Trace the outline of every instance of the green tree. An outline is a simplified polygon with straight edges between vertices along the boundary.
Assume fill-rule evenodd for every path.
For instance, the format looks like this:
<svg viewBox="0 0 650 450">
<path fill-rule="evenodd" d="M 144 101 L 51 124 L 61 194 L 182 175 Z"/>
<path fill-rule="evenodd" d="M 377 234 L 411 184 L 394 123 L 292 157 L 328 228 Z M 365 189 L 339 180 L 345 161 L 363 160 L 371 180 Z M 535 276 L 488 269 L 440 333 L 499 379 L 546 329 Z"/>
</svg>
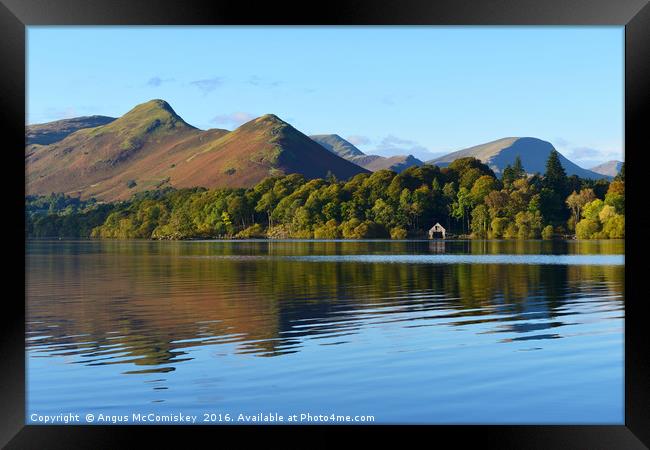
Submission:
<svg viewBox="0 0 650 450">
<path fill-rule="evenodd" d="M 475 236 L 483 238 L 487 237 L 488 232 L 490 224 L 490 218 L 489 214 L 488 209 L 484 204 L 478 204 L 472 211 L 472 217 L 471 226 L 472 232 Z"/>
<path fill-rule="evenodd" d="M 509 164 L 503 169 L 502 174 L 502 181 L 505 187 L 508 188 L 510 187 L 516 178 L 515 173 L 511 165 Z"/>
<path fill-rule="evenodd" d="M 516 224 L 512 222 L 508 222 L 503 233 L 503 237 L 507 239 L 513 239 L 518 237 L 518 228 Z"/>
<path fill-rule="evenodd" d="M 273 225 L 271 216 L 273 211 L 279 200 L 273 191 L 268 191 L 261 196 L 255 207 L 255 212 L 263 212 L 267 214 L 267 222 L 270 227 L 274 226 Z"/>
<path fill-rule="evenodd" d="M 517 236 L 522 239 L 530 239 L 539 237 L 541 230 L 542 221 L 539 212 L 533 213 L 526 211 L 520 211 L 515 217 L 515 223 L 517 227 Z"/>
<path fill-rule="evenodd" d="M 337 222 L 334 220 L 328 220 L 325 224 L 318 226 L 314 227 L 314 239 L 339 239 L 342 235 Z"/>
<path fill-rule="evenodd" d="M 625 219 L 623 215 L 617 214 L 607 220 L 603 228 L 604 233 L 611 239 L 621 239 L 625 237 Z"/>
<path fill-rule="evenodd" d="M 473 185 L 471 189 L 470 193 L 472 200 L 475 204 L 483 203 L 484 200 L 489 193 L 496 190 L 498 185 L 496 179 L 488 175 L 483 175 L 476 180 Z"/>
<path fill-rule="evenodd" d="M 517 155 L 512 169 L 515 179 L 518 179 L 525 178 L 526 174 L 521 160 L 520 155 Z"/>
<path fill-rule="evenodd" d="M 623 181 L 613 181 L 609 186 L 607 193 L 605 196 L 605 204 L 613 206 L 618 214 L 624 214 L 625 210 L 625 190 Z"/>
<path fill-rule="evenodd" d="M 452 209 L 452 216 L 457 219 L 461 220 L 463 233 L 464 232 L 469 229 L 469 212 L 473 205 L 472 199 L 469 190 L 465 187 L 461 187 L 457 194 L 456 200 L 453 204 Z"/>
<path fill-rule="evenodd" d="M 613 206 L 605 204 L 598 214 L 598 217 L 601 223 L 604 224 L 613 217 L 617 215 L 616 210 Z"/>
<path fill-rule="evenodd" d="M 596 199 L 591 202 L 585 205 L 582 210 L 582 217 L 588 219 L 598 220 L 598 216 L 601 211 L 605 205 L 603 201 L 599 199 Z"/>
<path fill-rule="evenodd" d="M 485 196 L 484 201 L 489 210 L 490 215 L 493 217 L 503 217 L 506 213 L 510 197 L 506 191 L 499 191 L 495 190 L 490 192 Z"/>
<path fill-rule="evenodd" d="M 236 237 L 244 239 L 261 238 L 265 237 L 264 229 L 261 225 L 256 223 L 245 229 L 237 233 Z"/>
<path fill-rule="evenodd" d="M 554 231 L 552 225 L 548 225 L 544 227 L 541 234 L 543 239 L 550 239 L 553 237 Z"/>
<path fill-rule="evenodd" d="M 600 232 L 600 223 L 597 218 L 595 219 L 589 218 L 585 218 L 576 224 L 576 235 L 578 239 L 592 239 L 599 230 Z"/>
<path fill-rule="evenodd" d="M 355 229 L 362 223 L 358 218 L 353 218 L 349 220 L 344 222 L 340 226 L 341 232 L 343 237 L 347 239 L 353 239 L 357 238 L 355 233 Z"/>
<path fill-rule="evenodd" d="M 508 218 L 502 217 L 497 217 L 492 220 L 491 225 L 491 229 L 492 237 L 496 238 L 500 238 L 504 237 L 505 232 L 510 222 Z"/>
<path fill-rule="evenodd" d="M 407 237 L 407 230 L 401 227 L 395 227 L 390 230 L 390 233 L 391 239 L 397 240 L 406 239 Z"/>
<path fill-rule="evenodd" d="M 546 186 L 557 192 L 563 192 L 566 187 L 567 181 L 567 175 L 560 161 L 559 153 L 554 148 L 550 153 L 546 163 L 546 171 L 544 175 L 544 181 Z"/>
<path fill-rule="evenodd" d="M 470 167 L 461 174 L 459 186 L 467 189 L 471 189 L 475 182 L 480 178 L 482 173 L 479 169 L 474 167 Z"/>
<path fill-rule="evenodd" d="M 393 225 L 397 217 L 396 211 L 394 207 L 379 197 L 376 201 L 371 211 L 373 219 L 378 223 L 384 226 L 389 227 Z"/>
<path fill-rule="evenodd" d="M 560 162 L 559 153 L 553 149 L 550 153 L 546 165 L 546 170 L 543 180 L 543 187 L 540 193 L 540 211 L 545 221 L 554 225 L 560 225 L 568 220 L 569 212 L 566 206 L 565 201 L 567 194 L 567 178 L 566 173 Z"/>
</svg>

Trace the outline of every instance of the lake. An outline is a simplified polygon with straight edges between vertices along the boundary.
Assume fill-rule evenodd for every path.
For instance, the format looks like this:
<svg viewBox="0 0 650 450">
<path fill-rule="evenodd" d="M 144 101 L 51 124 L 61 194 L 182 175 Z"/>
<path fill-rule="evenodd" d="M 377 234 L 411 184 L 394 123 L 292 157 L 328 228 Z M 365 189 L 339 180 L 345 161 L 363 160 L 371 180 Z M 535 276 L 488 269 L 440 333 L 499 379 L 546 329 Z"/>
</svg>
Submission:
<svg viewBox="0 0 650 450">
<path fill-rule="evenodd" d="M 294 414 L 304 423 L 342 423 L 336 416 L 350 416 L 352 421 L 386 424 L 624 424 L 624 241 L 95 241 L 81 241 L 30 241 L 26 243 L 27 361 L 27 423 L 43 423 L 43 417 L 68 414 L 93 415 L 92 423 L 143 423 L 135 414 L 147 423 L 183 423 L 178 416 L 196 416 L 196 423 L 285 423 Z"/>
</svg>

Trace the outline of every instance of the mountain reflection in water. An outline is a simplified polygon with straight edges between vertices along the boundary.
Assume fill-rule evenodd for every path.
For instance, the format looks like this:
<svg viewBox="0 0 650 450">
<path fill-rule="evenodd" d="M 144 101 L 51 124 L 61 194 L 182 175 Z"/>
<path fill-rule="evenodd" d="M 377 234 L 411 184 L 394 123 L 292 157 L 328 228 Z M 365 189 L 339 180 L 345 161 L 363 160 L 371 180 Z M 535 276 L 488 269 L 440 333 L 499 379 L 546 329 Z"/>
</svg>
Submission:
<svg viewBox="0 0 650 450">
<path fill-rule="evenodd" d="M 579 380 L 580 371 L 593 369 L 596 375 L 604 359 L 620 370 L 620 379 L 608 372 L 607 383 L 622 383 L 622 338 L 624 281 L 623 242 L 479 241 L 394 242 L 378 241 L 308 241 L 160 242 L 138 241 L 31 241 L 27 248 L 27 343 L 30 389 L 35 393 L 58 378 L 44 375 L 56 359 L 62 377 L 66 372 L 62 367 L 84 367 L 90 379 L 101 372 L 91 372 L 90 367 L 117 366 L 101 383 L 129 383 L 133 391 L 126 404 L 138 404 L 138 388 L 121 377 L 137 377 L 137 385 L 153 383 L 159 403 L 183 402 L 173 394 L 174 372 L 187 367 L 183 377 L 193 380 L 193 393 L 211 394 L 201 382 L 204 373 L 192 375 L 192 367 L 214 366 L 222 380 L 242 375 L 263 377 L 266 366 L 258 357 L 290 362 L 289 356 L 331 358 L 329 368 L 345 373 L 347 358 L 367 359 L 368 365 L 386 364 L 377 371 L 399 383 L 429 384 L 432 359 L 403 356 L 413 352 L 437 358 L 434 370 L 451 374 L 464 370 L 453 357 L 476 345 L 483 350 L 468 352 L 466 364 L 490 374 L 490 355 L 512 354 L 511 369 L 516 369 L 523 351 L 541 355 L 565 348 L 579 353 L 584 345 L 603 344 L 618 349 L 583 367 L 574 367 Z M 327 382 L 338 381 L 332 373 L 314 386 L 327 396 Z M 220 393 L 234 403 L 245 398 L 237 389 Z M 394 415 L 396 421 L 411 417 L 405 410 Z M 534 364 L 554 365 L 552 359 L 537 359 Z M 47 408 L 33 393 L 32 404 Z M 90 395 L 76 405 L 93 403 Z M 61 391 L 73 388 L 61 380 Z M 309 366 L 295 367 L 297 374 Z M 141 403 L 154 401 L 143 395 Z M 255 405 L 254 398 L 243 403 Z M 225 357 L 230 364 L 219 363 Z"/>
</svg>

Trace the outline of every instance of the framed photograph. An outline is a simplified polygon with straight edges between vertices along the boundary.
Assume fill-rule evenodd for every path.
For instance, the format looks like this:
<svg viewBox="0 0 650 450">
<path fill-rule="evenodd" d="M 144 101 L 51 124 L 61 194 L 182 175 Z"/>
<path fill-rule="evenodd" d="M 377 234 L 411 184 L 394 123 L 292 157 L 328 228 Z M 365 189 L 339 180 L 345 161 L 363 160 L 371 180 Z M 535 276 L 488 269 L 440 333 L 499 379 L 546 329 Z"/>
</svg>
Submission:
<svg viewBox="0 0 650 450">
<path fill-rule="evenodd" d="M 285 5 L 163 0 L 158 2 L 1 0 L 3 120 L 7 125 L 11 224 L 6 244 L 25 265 L 10 263 L 19 295 L 7 297 L 3 331 L 3 419 L 0 443 L 8 448 L 129 448 L 136 433 L 167 440 L 177 433 L 185 440 L 225 430 L 254 438 L 281 431 L 323 434 L 333 429 L 384 433 L 399 427 L 426 437 L 497 448 L 646 448 L 650 443 L 648 363 L 640 270 L 644 267 L 642 176 L 650 69 L 650 8 L 647 1 L 516 1 L 407 2 L 335 1 L 316 12 Z"/>
</svg>

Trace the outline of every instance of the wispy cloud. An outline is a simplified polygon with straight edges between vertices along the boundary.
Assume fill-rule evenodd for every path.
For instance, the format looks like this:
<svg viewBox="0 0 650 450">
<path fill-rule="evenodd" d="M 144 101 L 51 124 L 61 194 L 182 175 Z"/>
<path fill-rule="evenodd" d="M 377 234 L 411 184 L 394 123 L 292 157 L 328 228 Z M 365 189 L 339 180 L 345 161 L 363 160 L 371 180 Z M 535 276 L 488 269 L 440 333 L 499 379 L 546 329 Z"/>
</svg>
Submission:
<svg viewBox="0 0 650 450">
<path fill-rule="evenodd" d="M 583 167 L 591 167 L 610 160 L 622 160 L 623 156 L 622 151 L 613 150 L 609 150 L 587 146 L 579 146 L 568 140 L 560 137 L 558 137 L 553 139 L 553 144 L 564 156 Z"/>
<path fill-rule="evenodd" d="M 154 87 L 158 87 L 164 83 L 169 82 L 174 80 L 175 79 L 171 78 L 164 79 L 158 76 L 153 76 L 155 77 L 152 77 L 147 81 L 146 86 Z"/>
<path fill-rule="evenodd" d="M 214 77 L 212 78 L 192 81 L 190 84 L 191 85 L 198 88 L 205 95 L 213 91 L 223 83 L 222 77 Z"/>
<path fill-rule="evenodd" d="M 561 137 L 557 137 L 553 139 L 553 142 L 557 147 L 564 148 L 568 147 L 570 144 L 571 143 L 567 140 Z"/>
<path fill-rule="evenodd" d="M 347 137 L 346 138 L 347 141 L 354 145 L 366 145 L 371 143 L 371 141 L 368 137 L 359 135 L 352 135 Z"/>
<path fill-rule="evenodd" d="M 413 140 L 398 137 L 394 135 L 388 135 L 379 141 L 379 143 L 374 150 L 368 153 L 377 154 L 383 156 L 405 155 L 410 154 L 423 161 L 427 161 L 447 153 L 447 152 L 432 151 L 419 143 Z"/>
<path fill-rule="evenodd" d="M 71 107 L 59 108 L 47 108 L 43 116 L 51 120 L 57 120 L 75 117 L 79 115 L 76 108 L 69 106 Z"/>
<path fill-rule="evenodd" d="M 384 96 L 381 100 L 381 102 L 385 105 L 389 106 L 393 106 L 395 105 L 395 101 L 392 97 L 388 96 Z"/>
<path fill-rule="evenodd" d="M 413 140 L 405 139 L 392 135 L 388 135 L 381 140 L 375 151 L 377 153 L 381 155 L 413 154 L 429 153 L 429 151 L 423 146 Z"/>
<path fill-rule="evenodd" d="M 29 124 L 41 123 L 77 117 L 87 115 L 102 114 L 103 110 L 110 109 L 111 107 L 91 105 L 78 105 L 74 106 L 54 107 L 49 107 L 37 112 L 29 111 L 27 120 Z"/>
<path fill-rule="evenodd" d="M 431 160 L 435 159 L 442 156 L 446 155 L 452 151 L 435 151 L 437 152 L 430 151 L 426 152 L 428 153 L 423 153 L 418 156 L 418 158 L 425 162 Z"/>
<path fill-rule="evenodd" d="M 270 80 L 256 75 L 252 75 L 248 80 L 248 84 L 255 86 L 263 87 L 268 88 L 272 88 L 279 87 L 283 82 L 275 80 Z"/>
<path fill-rule="evenodd" d="M 579 160 L 596 158 L 602 156 L 602 152 L 600 150 L 588 147 L 574 147 L 570 150 L 569 155 L 569 159 L 575 159 Z"/>
<path fill-rule="evenodd" d="M 236 127 L 257 117 L 249 113 L 243 112 L 234 112 L 229 114 L 217 115 L 209 122 L 219 125 L 233 126 Z"/>
</svg>

